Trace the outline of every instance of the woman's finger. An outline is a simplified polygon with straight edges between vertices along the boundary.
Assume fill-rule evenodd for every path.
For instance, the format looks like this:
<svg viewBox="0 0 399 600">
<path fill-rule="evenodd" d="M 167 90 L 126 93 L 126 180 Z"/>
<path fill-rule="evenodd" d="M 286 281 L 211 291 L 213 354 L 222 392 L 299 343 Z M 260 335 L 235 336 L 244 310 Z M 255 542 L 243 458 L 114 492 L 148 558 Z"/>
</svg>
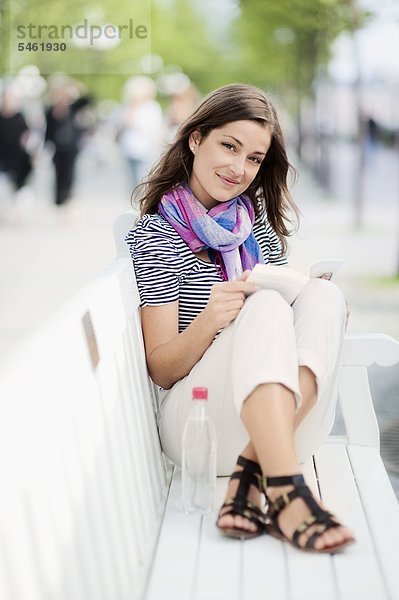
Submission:
<svg viewBox="0 0 399 600">
<path fill-rule="evenodd" d="M 327 272 L 320 276 L 321 279 L 330 280 L 331 280 L 333 273 L 331 272 Z"/>
</svg>

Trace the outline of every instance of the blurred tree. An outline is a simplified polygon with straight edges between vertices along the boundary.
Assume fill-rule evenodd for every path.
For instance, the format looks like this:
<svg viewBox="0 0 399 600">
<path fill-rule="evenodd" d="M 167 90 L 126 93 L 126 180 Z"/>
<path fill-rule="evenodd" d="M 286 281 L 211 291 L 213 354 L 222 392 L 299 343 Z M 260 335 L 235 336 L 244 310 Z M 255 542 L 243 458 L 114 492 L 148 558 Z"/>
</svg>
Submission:
<svg viewBox="0 0 399 600">
<path fill-rule="evenodd" d="M 195 0 L 102 0 L 97 4 L 73 0 L 66 3 L 62 0 L 55 0 L 49 4 L 46 0 L 13 0 L 12 5 L 5 0 L 0 0 L 0 27 L 1 41 L 0 68 L 2 73 L 16 73 L 19 68 L 27 64 L 35 64 L 44 75 L 61 71 L 79 77 L 96 97 L 119 97 L 121 85 L 128 76 L 145 72 L 151 75 L 151 65 L 144 60 L 149 53 L 161 55 L 166 68 L 176 66 L 186 72 L 201 90 L 205 91 L 229 80 L 229 76 L 223 67 L 223 58 L 216 42 L 209 33 L 204 17 L 198 10 Z M 106 23 L 127 24 L 132 19 L 135 25 L 140 24 L 141 14 L 150 16 L 148 42 L 146 46 L 133 39 L 102 51 L 86 45 L 78 46 L 66 38 L 67 51 L 61 54 L 56 52 L 17 52 L 17 25 L 40 24 L 53 24 L 60 29 L 63 25 L 71 26 L 81 23 L 87 18 L 92 23 Z M 11 31 L 11 44 L 9 45 L 7 35 Z M 7 50 L 12 49 L 11 64 Z M 27 38 L 23 42 L 35 41 Z M 3 15 L 11 7 L 7 15 Z"/>
<path fill-rule="evenodd" d="M 152 13 L 152 52 L 161 55 L 166 67 L 175 65 L 181 68 L 195 83 L 201 91 L 205 92 L 229 81 L 229 75 L 225 70 L 225 60 L 217 41 L 212 37 L 203 14 L 199 11 L 195 0 L 153 0 Z"/>
<path fill-rule="evenodd" d="M 8 70 L 8 11 L 9 5 L 6 0 L 0 0 L 0 74 L 6 73 Z"/>
<path fill-rule="evenodd" d="M 312 93 L 312 82 L 320 64 L 327 61 L 330 43 L 340 31 L 348 25 L 348 0 L 238 0 L 238 15 L 232 23 L 227 19 L 223 36 L 218 36 L 211 24 L 213 15 L 202 6 L 200 0 L 102 0 L 97 5 L 74 0 L 66 3 L 62 0 L 13 0 L 9 30 L 14 33 L 17 23 L 37 23 L 74 24 L 97 12 L 99 22 L 124 23 L 141 8 L 151 7 L 151 26 L 149 51 L 162 57 L 166 71 L 174 65 L 182 69 L 204 93 L 220 85 L 236 80 L 244 81 L 273 89 L 283 99 L 288 109 L 300 119 L 300 102 L 303 96 Z M 138 44 L 124 44 L 102 51 L 87 47 L 77 47 L 68 42 L 68 50 L 62 58 L 54 52 L 31 53 L 20 55 L 14 51 L 14 67 L 29 62 L 36 64 L 44 74 L 64 70 L 72 75 L 85 72 L 89 75 L 79 75 L 95 96 L 119 98 L 120 87 L 127 76 L 146 71 L 140 61 L 142 50 Z M 6 42 L 1 49 L 2 71 L 7 73 Z M 3 18 L 0 25 L 3 40 L 8 28 Z M 0 18 L 8 2 L 0 0 Z"/>
<path fill-rule="evenodd" d="M 35 64 L 43 74 L 47 74 L 61 71 L 71 74 L 89 74 L 97 76 L 107 74 L 130 73 L 136 69 L 135 61 L 150 49 L 150 33 L 147 41 L 139 40 L 135 33 L 136 26 L 142 24 L 150 28 L 150 0 L 146 4 L 137 0 L 133 3 L 128 0 L 101 0 L 101 3 L 93 4 L 79 0 L 69 0 L 68 4 L 61 0 L 53 0 L 50 4 L 45 0 L 14 0 L 10 5 L 10 29 L 12 68 L 14 72 L 21 66 L 30 63 Z M 108 24 L 127 27 L 120 36 L 120 44 L 116 38 L 118 32 L 102 38 L 98 45 L 84 29 L 90 25 L 103 27 Z M 35 50 L 19 52 L 17 48 L 19 42 L 57 42 L 65 42 L 67 51 L 44 50 L 40 48 Z M 78 24 L 81 31 L 71 39 L 71 28 L 75 29 Z M 25 37 L 21 38 L 17 27 L 25 27 Z M 48 27 L 39 37 L 37 28 L 41 26 Z M 27 28 L 32 23 L 34 27 L 31 35 Z M 131 22 L 133 29 L 133 37 L 129 29 Z"/>
<path fill-rule="evenodd" d="M 241 13 L 234 26 L 236 38 L 241 47 L 241 68 L 246 77 L 260 86 L 272 88 L 283 100 L 286 106 L 296 117 L 299 135 L 298 151 L 300 155 L 301 141 L 301 103 L 304 96 L 313 96 L 312 84 L 317 73 L 328 61 L 331 43 L 341 31 L 351 28 L 352 22 L 347 0 L 282 0 L 267 2 L 260 0 L 240 0 Z"/>
</svg>

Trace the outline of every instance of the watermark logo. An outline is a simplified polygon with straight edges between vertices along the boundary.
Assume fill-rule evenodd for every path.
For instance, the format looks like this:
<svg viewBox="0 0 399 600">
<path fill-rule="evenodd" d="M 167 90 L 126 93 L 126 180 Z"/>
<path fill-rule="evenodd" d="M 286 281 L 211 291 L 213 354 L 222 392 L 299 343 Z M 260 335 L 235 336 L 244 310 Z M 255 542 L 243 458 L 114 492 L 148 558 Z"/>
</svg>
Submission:
<svg viewBox="0 0 399 600">
<path fill-rule="evenodd" d="M 82 23 L 74 25 L 63 24 L 59 25 L 53 24 L 39 24 L 33 23 L 16 25 L 16 39 L 33 42 L 44 41 L 72 41 L 74 44 L 82 47 L 89 46 L 93 47 L 104 42 L 115 40 L 118 44 L 124 36 L 129 39 L 146 40 L 149 34 L 147 26 L 142 24 L 137 25 L 133 19 L 129 19 L 128 24 L 118 25 L 111 24 L 99 25 L 90 25 L 88 19 L 84 19 Z"/>
<path fill-rule="evenodd" d="M 10 2 L 10 25 L 9 40 L 10 72 L 15 73 L 26 64 L 35 64 L 42 74 L 50 74 L 61 71 L 70 74 L 134 74 L 141 59 L 151 54 L 151 40 L 150 1 L 130 0 L 128 6 L 123 6 L 124 15 L 120 10 L 110 19 L 106 11 L 97 6 L 95 10 L 81 8 L 75 18 L 63 18 L 64 14 L 70 12 L 67 5 L 58 1 L 54 3 L 59 6 L 59 12 L 51 5 L 54 17 L 39 19 L 37 13 L 31 16 L 28 11 L 17 10 L 17 3 Z"/>
</svg>

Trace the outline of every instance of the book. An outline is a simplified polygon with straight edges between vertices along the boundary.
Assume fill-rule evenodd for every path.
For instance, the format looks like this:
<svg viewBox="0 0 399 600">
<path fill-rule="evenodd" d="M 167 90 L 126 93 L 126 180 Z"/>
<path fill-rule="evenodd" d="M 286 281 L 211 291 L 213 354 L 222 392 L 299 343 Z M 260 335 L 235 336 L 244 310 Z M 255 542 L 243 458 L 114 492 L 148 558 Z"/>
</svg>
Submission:
<svg viewBox="0 0 399 600">
<path fill-rule="evenodd" d="M 329 280 L 339 270 L 344 261 L 341 259 L 323 259 L 311 264 L 308 268 L 307 274 L 289 267 L 269 264 L 257 264 L 253 269 L 247 279 L 264 289 L 270 289 L 278 291 L 290 305 L 294 302 L 299 293 L 311 278 L 317 278 L 327 274 Z"/>
</svg>

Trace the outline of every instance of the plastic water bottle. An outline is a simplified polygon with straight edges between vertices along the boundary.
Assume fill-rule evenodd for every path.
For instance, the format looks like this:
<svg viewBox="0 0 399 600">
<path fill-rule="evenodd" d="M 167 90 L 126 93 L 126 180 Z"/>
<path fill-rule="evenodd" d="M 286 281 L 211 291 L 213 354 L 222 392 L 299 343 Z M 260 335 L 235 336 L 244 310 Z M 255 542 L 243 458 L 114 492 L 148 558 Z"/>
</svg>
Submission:
<svg viewBox="0 0 399 600">
<path fill-rule="evenodd" d="M 216 436 L 212 421 L 209 416 L 207 403 L 208 397 L 208 389 L 203 387 L 194 387 L 192 394 L 192 407 L 185 425 L 182 441 L 182 500 L 184 509 L 187 513 L 198 511 L 205 514 L 213 509 L 216 483 Z"/>
</svg>

